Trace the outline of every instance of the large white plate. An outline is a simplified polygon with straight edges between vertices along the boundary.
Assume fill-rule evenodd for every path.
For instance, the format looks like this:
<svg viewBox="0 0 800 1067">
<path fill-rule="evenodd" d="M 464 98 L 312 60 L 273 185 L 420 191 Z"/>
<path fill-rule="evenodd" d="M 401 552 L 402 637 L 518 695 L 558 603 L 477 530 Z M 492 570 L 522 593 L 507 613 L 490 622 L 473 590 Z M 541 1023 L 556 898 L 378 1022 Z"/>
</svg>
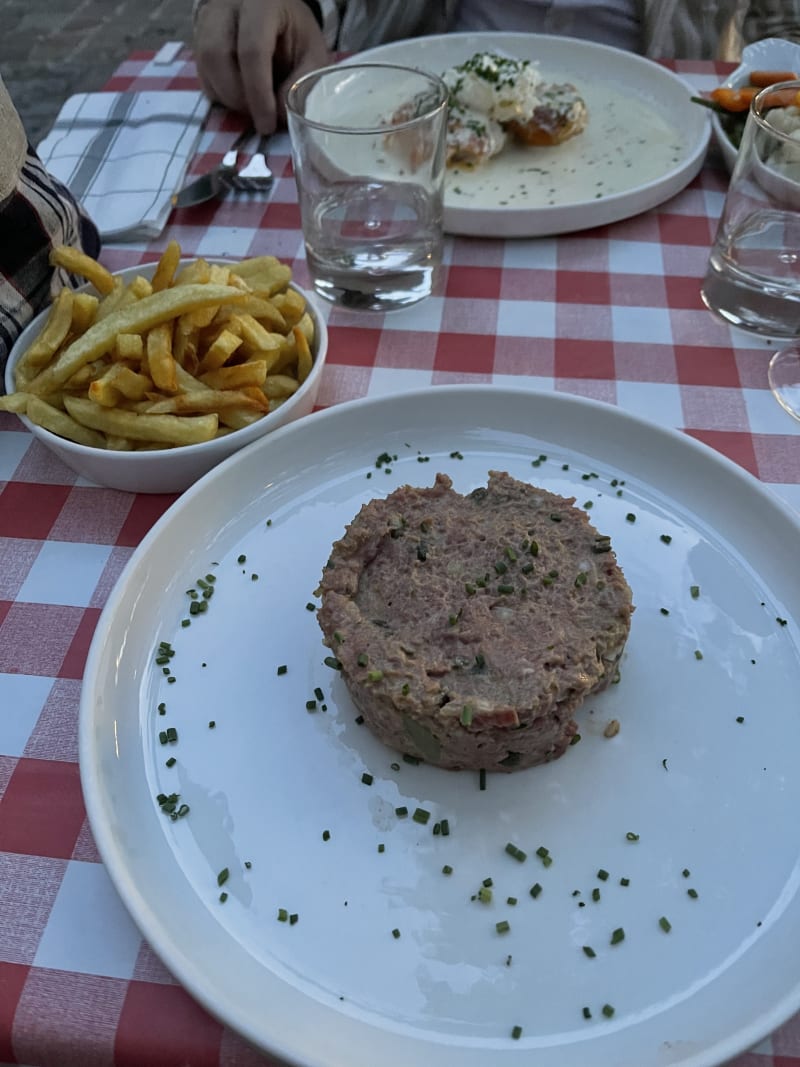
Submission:
<svg viewBox="0 0 800 1067">
<path fill-rule="evenodd" d="M 749 475 L 691 439 L 650 426 L 614 408 L 567 396 L 457 385 L 344 405 L 275 432 L 218 466 L 179 500 L 144 539 L 102 613 L 88 660 L 81 707 L 80 758 L 86 806 L 103 859 L 132 916 L 167 966 L 208 1009 L 262 1048 L 312 1067 L 524 1065 L 540 1067 L 710 1067 L 752 1044 L 799 1008 L 800 753 L 800 585 L 797 519 Z M 462 492 L 485 483 L 488 469 L 502 469 L 592 504 L 592 521 L 613 538 L 637 605 L 620 681 L 578 716 L 582 741 L 555 763 L 513 775 L 491 775 L 483 792 L 477 775 L 409 765 L 360 727 L 339 676 L 327 667 L 314 612 L 307 609 L 331 544 L 364 501 L 404 483 L 431 484 L 437 471 L 448 471 Z M 207 573 L 217 576 L 209 611 L 184 629 L 189 590 Z M 153 798 L 175 791 L 191 811 L 171 822 Z M 154 661 L 161 640 L 173 644 L 172 684 Z M 396 816 L 400 805 L 432 812 L 428 826 Z M 495 882 L 491 905 L 470 900 L 487 876 Z M 520 864 L 504 851 L 509 840 L 528 853 Z M 178 743 L 162 746 L 158 731 L 176 727 Z M 319 686 L 326 709 L 305 710 Z M 296 924 L 276 920 L 279 907 L 300 916 Z M 610 740 L 603 729 L 614 717 L 622 729 Z M 230 870 L 222 903 L 216 875 Z M 535 855 L 541 845 L 554 857 L 549 868 Z M 611 947 L 611 932 L 621 926 L 626 940 Z M 447 817 L 449 836 L 431 831 Z M 384 451 L 398 459 L 375 466 Z"/>
<path fill-rule="evenodd" d="M 479 51 L 498 50 L 517 58 L 535 60 L 547 81 L 572 82 L 582 93 L 589 107 L 590 121 L 584 133 L 555 148 L 508 147 L 487 165 L 472 169 L 461 167 L 448 172 L 445 196 L 445 229 L 450 233 L 476 236 L 525 237 L 559 234 L 607 224 L 636 215 L 665 201 L 685 187 L 701 168 L 711 132 L 707 111 L 690 104 L 691 86 L 678 76 L 646 58 L 611 47 L 570 38 L 530 34 L 488 33 L 484 34 L 449 34 L 386 44 L 351 57 L 348 62 L 383 61 L 416 66 L 439 74 Z"/>
</svg>

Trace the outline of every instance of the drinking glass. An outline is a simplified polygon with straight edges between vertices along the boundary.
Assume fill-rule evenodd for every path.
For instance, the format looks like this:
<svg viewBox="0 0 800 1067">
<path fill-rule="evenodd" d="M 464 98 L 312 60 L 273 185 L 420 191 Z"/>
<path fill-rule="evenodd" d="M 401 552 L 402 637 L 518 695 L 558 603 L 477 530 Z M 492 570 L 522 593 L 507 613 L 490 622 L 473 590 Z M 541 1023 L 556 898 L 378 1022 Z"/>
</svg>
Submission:
<svg viewBox="0 0 800 1067">
<path fill-rule="evenodd" d="M 712 312 L 730 324 L 766 337 L 800 339 L 800 81 L 786 81 L 760 91 L 752 102 L 701 291 L 704 303 Z M 769 383 L 776 397 L 785 409 L 800 419 L 800 347 L 797 342 L 776 352 L 769 366 Z"/>
<path fill-rule="evenodd" d="M 430 295 L 441 263 L 443 242 L 442 230 L 447 88 L 438 76 L 392 64 L 343 64 L 314 71 L 298 80 L 288 92 L 287 114 L 308 266 L 317 294 L 348 307 L 382 310 L 401 308 Z"/>
</svg>

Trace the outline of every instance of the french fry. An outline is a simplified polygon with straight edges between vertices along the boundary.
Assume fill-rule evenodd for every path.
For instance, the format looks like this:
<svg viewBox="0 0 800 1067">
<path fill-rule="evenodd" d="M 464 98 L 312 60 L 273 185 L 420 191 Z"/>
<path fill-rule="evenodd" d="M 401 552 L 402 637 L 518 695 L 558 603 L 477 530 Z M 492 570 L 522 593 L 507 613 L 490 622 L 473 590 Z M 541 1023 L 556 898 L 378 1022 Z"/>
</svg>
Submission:
<svg viewBox="0 0 800 1067">
<path fill-rule="evenodd" d="M 262 415 L 269 410 L 268 400 L 262 392 L 258 390 L 260 399 L 242 390 L 230 389 L 217 390 L 209 388 L 202 391 L 198 389 L 190 392 L 181 393 L 174 397 L 153 402 L 143 412 L 150 414 L 194 414 L 215 412 L 219 414 L 228 409 L 237 408 Z"/>
<path fill-rule="evenodd" d="M 77 421 L 68 414 L 52 406 L 39 397 L 35 396 L 29 396 L 26 413 L 33 422 L 58 435 L 79 444 L 97 448 L 105 448 L 105 442 L 103 435 Z"/>
<path fill-rule="evenodd" d="M 242 344 L 242 338 L 229 329 L 223 329 L 205 351 L 205 354 L 197 369 L 199 375 L 215 370 L 224 365 Z"/>
<path fill-rule="evenodd" d="M 308 342 L 302 330 L 298 327 L 294 327 L 292 333 L 295 339 L 297 346 L 298 357 L 297 366 L 297 377 L 300 384 L 305 381 L 312 369 L 313 359 Z"/>
<path fill-rule="evenodd" d="M 270 256 L 264 256 L 242 261 L 231 265 L 231 271 L 246 280 L 252 291 L 259 293 L 263 291 L 266 295 L 270 296 L 286 287 L 291 279 L 291 270 L 274 257 Z"/>
<path fill-rule="evenodd" d="M 177 375 L 176 370 L 177 365 L 172 353 L 172 328 L 169 321 L 156 326 L 149 331 L 146 345 L 148 373 L 156 388 L 168 393 L 174 393 L 178 391 Z"/>
<path fill-rule="evenodd" d="M 181 248 L 177 241 L 171 240 L 162 254 L 157 266 L 151 282 L 153 292 L 158 292 L 170 287 L 172 283 L 181 258 Z"/>
<path fill-rule="evenodd" d="M 280 313 L 285 323 L 287 329 L 299 323 L 305 311 L 306 305 L 305 297 L 294 289 L 288 289 L 284 292 L 275 294 L 272 298 L 272 304 Z"/>
<path fill-rule="evenodd" d="M 31 394 L 21 391 L 17 391 L 6 395 L 0 395 L 0 411 L 10 412 L 16 414 L 25 414 L 29 398 Z"/>
<path fill-rule="evenodd" d="M 131 296 L 136 299 L 141 299 L 152 294 L 153 291 L 151 282 L 142 276 L 136 276 L 129 284 L 128 289 Z"/>
<path fill-rule="evenodd" d="M 140 362 L 144 355 L 144 342 L 141 334 L 119 333 L 116 338 L 112 358 L 116 361 Z"/>
<path fill-rule="evenodd" d="M 131 411 L 105 409 L 87 398 L 65 397 L 66 408 L 75 421 L 85 427 L 117 436 L 167 445 L 183 445 L 199 443 L 213 439 L 218 425 L 218 418 L 216 414 L 194 416 L 158 415 L 139 414 Z"/>
<path fill-rule="evenodd" d="M 84 333 L 95 320 L 99 305 L 98 297 L 87 292 L 74 293 L 71 330 L 76 334 Z"/>
<path fill-rule="evenodd" d="M 56 388 L 85 364 L 105 354 L 112 346 L 119 332 L 140 333 L 195 308 L 237 299 L 239 291 L 230 287 L 203 285 L 188 285 L 152 294 L 128 307 L 119 309 L 96 323 L 59 355 L 55 361 L 28 384 L 30 391 L 42 395 Z"/>
<path fill-rule="evenodd" d="M 288 375 L 278 374 L 268 375 L 263 386 L 264 393 L 270 399 L 285 398 L 292 395 L 296 391 L 300 384 L 297 379 Z"/>
<path fill-rule="evenodd" d="M 50 252 L 50 263 L 87 279 L 99 293 L 106 295 L 112 292 L 116 283 L 112 274 L 98 262 L 80 250 L 71 246 L 57 246 Z"/>
<path fill-rule="evenodd" d="M 174 281 L 174 286 L 182 286 L 198 284 L 208 284 L 210 276 L 210 265 L 204 258 L 199 258 L 181 269 Z"/>
<path fill-rule="evenodd" d="M 23 355 L 17 365 L 17 380 L 24 380 L 29 377 L 29 371 L 40 368 L 50 361 L 66 337 L 72 325 L 74 298 L 74 293 L 67 286 L 60 290 L 51 309 L 42 333 L 34 341 Z"/>
<path fill-rule="evenodd" d="M 140 401 L 153 386 L 151 379 L 145 375 L 136 372 L 122 364 L 112 364 L 104 374 L 89 384 L 88 395 L 90 399 L 106 407 L 112 407 L 117 406 L 122 398 L 134 401 Z"/>
<path fill-rule="evenodd" d="M 267 367 L 264 361 L 259 360 L 235 366 L 225 366 L 200 376 L 199 381 L 213 389 L 238 389 L 248 386 L 262 386 L 267 378 Z"/>
</svg>

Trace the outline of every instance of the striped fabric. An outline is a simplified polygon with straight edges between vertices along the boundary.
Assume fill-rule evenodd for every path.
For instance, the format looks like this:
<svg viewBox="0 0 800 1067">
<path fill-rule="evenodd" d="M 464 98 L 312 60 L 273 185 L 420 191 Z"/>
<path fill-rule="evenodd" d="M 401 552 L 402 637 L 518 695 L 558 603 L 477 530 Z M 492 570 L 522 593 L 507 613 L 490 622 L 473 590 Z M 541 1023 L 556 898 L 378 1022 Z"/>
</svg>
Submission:
<svg viewBox="0 0 800 1067">
<path fill-rule="evenodd" d="M 734 59 L 741 44 L 769 36 L 783 36 L 800 40 L 800 0 L 633 0 L 642 28 L 642 52 L 654 58 L 708 59 L 715 58 Z M 452 28 L 458 8 L 458 0 L 319 0 L 329 47 L 353 51 L 403 37 L 442 32 Z M 544 28 L 535 19 L 536 11 L 541 12 L 541 5 L 531 10 L 530 32 Z M 501 7 L 500 0 L 495 0 L 494 7 Z"/>
<path fill-rule="evenodd" d="M 16 188 L 0 205 L 0 374 L 4 371 L 8 354 L 19 333 L 65 284 L 76 285 L 82 281 L 61 270 L 54 270 L 49 263 L 49 252 L 54 245 L 68 244 L 80 247 L 92 255 L 97 255 L 101 246 L 98 232 L 67 189 L 45 169 L 33 149 L 29 147 Z M 0 377 L 0 392 L 5 391 Z"/>
</svg>

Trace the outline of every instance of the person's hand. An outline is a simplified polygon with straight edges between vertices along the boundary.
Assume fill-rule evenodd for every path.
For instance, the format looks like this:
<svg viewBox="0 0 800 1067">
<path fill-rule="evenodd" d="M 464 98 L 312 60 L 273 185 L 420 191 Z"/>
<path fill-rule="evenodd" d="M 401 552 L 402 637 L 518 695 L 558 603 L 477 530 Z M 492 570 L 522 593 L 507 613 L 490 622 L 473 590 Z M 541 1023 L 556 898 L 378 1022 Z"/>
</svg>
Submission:
<svg viewBox="0 0 800 1067">
<path fill-rule="evenodd" d="M 310 8 L 301 0 L 205 0 L 197 12 L 194 33 L 194 49 L 199 76 L 205 92 L 214 100 L 233 110 L 249 113 L 258 132 L 271 133 L 285 116 L 284 95 L 289 86 L 301 75 L 331 61 L 319 26 Z"/>
</svg>

